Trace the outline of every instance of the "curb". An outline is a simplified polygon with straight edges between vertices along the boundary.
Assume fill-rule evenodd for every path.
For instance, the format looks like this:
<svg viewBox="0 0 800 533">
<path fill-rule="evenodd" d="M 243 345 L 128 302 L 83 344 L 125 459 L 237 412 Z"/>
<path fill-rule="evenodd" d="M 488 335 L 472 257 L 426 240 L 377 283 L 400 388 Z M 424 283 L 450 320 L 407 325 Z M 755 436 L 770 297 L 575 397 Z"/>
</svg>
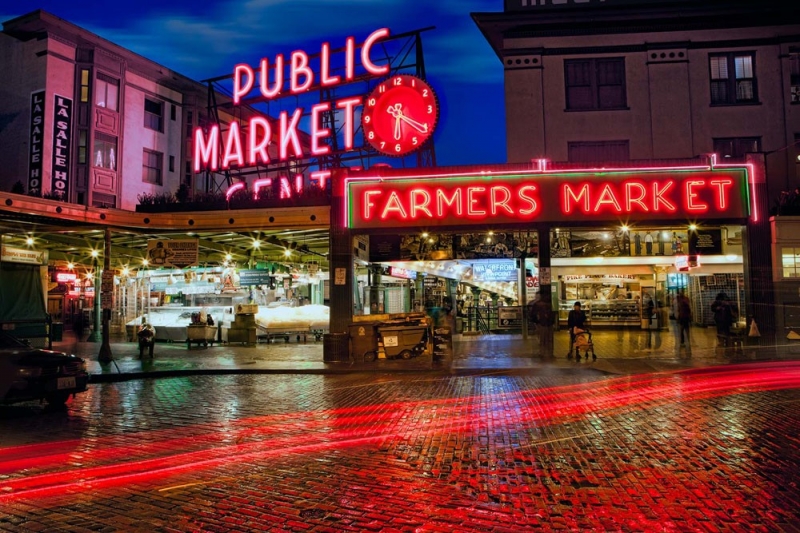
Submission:
<svg viewBox="0 0 800 533">
<path fill-rule="evenodd" d="M 534 372 L 540 373 L 544 372 L 561 374 L 592 373 L 603 375 L 620 375 L 620 372 L 600 368 L 584 366 L 568 366 L 560 367 L 554 366 L 487 368 L 417 368 L 401 369 L 347 366 L 349 367 L 317 369 L 201 369 L 171 370 L 147 372 L 134 372 L 99 374 L 89 374 L 89 384 L 122 382 L 135 380 L 169 378 L 192 376 L 231 375 L 333 375 L 378 374 L 423 374 L 439 376 L 476 376 L 526 374 Z M 686 370 L 691 367 L 682 367 L 668 370 L 672 371 Z"/>
</svg>

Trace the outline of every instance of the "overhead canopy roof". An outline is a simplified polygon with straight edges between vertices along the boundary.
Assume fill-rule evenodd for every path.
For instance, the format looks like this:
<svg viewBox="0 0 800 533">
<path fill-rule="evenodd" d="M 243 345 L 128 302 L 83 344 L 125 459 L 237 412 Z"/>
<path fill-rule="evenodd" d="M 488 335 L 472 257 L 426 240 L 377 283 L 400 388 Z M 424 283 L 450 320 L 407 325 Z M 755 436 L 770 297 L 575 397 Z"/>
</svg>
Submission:
<svg viewBox="0 0 800 533">
<path fill-rule="evenodd" d="M 88 267 L 92 264 L 91 250 L 98 250 L 102 261 L 105 227 L 111 230 L 111 268 L 141 267 L 149 239 L 198 239 L 200 264 L 219 265 L 229 253 L 238 264 L 254 261 L 272 261 L 284 263 L 318 263 L 326 269 L 329 246 L 329 207 L 261 209 L 176 213 L 136 213 L 112 209 L 94 208 L 9 193 L 0 193 L 0 230 L 3 245 L 49 251 L 51 264 L 64 265 L 69 262 Z M 259 241 L 260 247 L 254 248 L 254 241 Z M 29 238 L 33 239 L 32 246 L 27 243 Z M 284 252 L 291 250 L 290 257 Z"/>
</svg>

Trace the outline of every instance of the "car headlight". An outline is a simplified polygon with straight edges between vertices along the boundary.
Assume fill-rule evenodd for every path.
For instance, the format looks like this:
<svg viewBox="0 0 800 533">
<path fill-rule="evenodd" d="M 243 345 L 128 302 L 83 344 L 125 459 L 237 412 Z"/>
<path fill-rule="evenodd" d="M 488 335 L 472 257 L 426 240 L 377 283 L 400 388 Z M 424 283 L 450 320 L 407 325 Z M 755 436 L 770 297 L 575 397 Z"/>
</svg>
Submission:
<svg viewBox="0 0 800 533">
<path fill-rule="evenodd" d="M 16 372 L 18 377 L 30 378 L 33 377 L 40 377 L 42 370 L 38 367 L 18 367 Z"/>
</svg>

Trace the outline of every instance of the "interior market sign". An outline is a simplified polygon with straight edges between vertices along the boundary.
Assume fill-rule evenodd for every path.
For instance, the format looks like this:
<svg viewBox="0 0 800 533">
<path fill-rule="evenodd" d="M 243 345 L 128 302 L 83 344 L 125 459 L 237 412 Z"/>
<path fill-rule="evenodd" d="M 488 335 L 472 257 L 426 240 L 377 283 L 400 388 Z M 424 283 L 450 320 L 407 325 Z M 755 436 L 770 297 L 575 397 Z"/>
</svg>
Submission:
<svg viewBox="0 0 800 533">
<path fill-rule="evenodd" d="M 750 215 L 747 168 L 742 167 L 701 170 L 632 169 L 605 171 L 505 173 L 446 174 L 393 177 L 349 177 L 345 179 L 347 205 L 345 225 L 351 228 L 425 227 L 538 222 L 667 220 L 706 219 L 742 219 Z"/>
</svg>

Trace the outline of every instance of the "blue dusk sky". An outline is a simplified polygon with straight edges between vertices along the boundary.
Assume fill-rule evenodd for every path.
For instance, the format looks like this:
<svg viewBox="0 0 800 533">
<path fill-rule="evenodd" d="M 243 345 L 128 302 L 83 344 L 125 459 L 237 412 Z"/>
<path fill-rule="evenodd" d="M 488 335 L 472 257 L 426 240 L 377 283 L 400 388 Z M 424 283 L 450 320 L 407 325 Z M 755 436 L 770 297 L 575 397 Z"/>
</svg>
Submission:
<svg viewBox="0 0 800 533">
<path fill-rule="evenodd" d="M 470 17 L 471 12 L 501 12 L 504 0 L 162 0 L 110 1 L 88 0 L 72 1 L 54 0 L 24 1 L 0 0 L 0 20 L 5 21 L 37 9 L 42 9 L 193 79 L 199 80 L 232 73 L 235 64 L 243 62 L 257 66 L 258 59 L 301 49 L 313 54 L 325 40 L 334 47 L 342 45 L 350 34 L 360 43 L 375 29 L 387 26 L 394 35 L 435 25 L 435 30 L 422 33 L 427 78 L 438 94 L 442 110 L 435 140 L 438 165 L 488 164 L 505 162 L 505 127 L 502 65 Z"/>
</svg>

